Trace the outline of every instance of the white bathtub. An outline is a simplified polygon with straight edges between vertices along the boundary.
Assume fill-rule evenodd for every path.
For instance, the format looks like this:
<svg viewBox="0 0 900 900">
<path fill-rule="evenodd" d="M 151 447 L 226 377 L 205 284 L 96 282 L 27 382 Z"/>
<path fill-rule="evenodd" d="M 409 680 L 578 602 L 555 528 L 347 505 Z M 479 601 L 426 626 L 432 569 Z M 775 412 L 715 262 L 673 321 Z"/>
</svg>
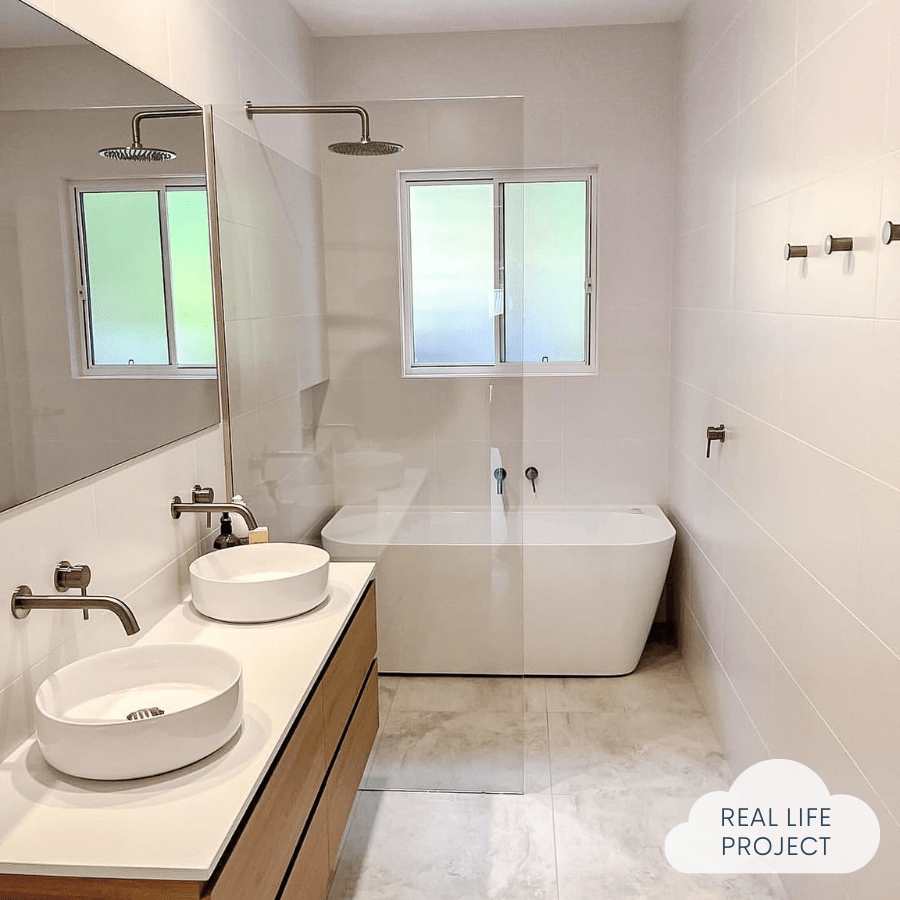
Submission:
<svg viewBox="0 0 900 900">
<path fill-rule="evenodd" d="M 323 544 L 335 560 L 370 560 L 378 562 L 377 590 L 380 671 L 401 673 L 619 675 L 632 671 L 638 663 L 658 606 L 675 538 L 674 528 L 657 506 L 615 507 L 584 509 L 537 510 L 520 513 L 439 510 L 416 508 L 404 510 L 343 507 L 322 530 Z"/>
</svg>

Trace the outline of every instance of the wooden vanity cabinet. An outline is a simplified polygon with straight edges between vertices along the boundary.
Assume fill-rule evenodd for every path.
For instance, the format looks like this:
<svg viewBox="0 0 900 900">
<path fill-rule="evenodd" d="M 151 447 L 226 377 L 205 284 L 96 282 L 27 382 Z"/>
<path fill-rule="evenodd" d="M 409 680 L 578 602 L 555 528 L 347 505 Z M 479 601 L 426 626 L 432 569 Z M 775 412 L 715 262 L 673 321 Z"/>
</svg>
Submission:
<svg viewBox="0 0 900 900">
<path fill-rule="evenodd" d="M 378 712 L 374 583 L 370 585 L 331 656 L 305 706 L 251 804 L 214 875 L 208 882 L 0 875 L 1 900 L 225 900 L 323 900 L 357 790 L 377 732 Z"/>
</svg>

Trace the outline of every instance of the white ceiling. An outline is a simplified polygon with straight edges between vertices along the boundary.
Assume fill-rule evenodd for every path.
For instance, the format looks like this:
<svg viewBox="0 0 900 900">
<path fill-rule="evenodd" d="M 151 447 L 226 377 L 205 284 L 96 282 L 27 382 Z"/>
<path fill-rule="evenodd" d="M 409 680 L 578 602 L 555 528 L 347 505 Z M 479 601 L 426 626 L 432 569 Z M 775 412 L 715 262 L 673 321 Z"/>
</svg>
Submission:
<svg viewBox="0 0 900 900">
<path fill-rule="evenodd" d="M 319 36 L 370 35 L 587 26 L 592 25 L 641 24 L 679 21 L 689 0 L 290 0 L 315 35 Z"/>
<path fill-rule="evenodd" d="M 81 44 L 87 42 L 78 35 L 18 0 L 0 0 L 0 49 Z"/>
</svg>

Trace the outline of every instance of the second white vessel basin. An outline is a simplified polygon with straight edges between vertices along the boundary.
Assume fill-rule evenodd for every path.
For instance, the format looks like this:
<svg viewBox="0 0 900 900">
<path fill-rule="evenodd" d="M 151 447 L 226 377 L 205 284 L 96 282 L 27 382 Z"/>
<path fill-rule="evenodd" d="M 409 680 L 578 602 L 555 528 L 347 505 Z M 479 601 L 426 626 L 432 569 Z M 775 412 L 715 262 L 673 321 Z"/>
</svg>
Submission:
<svg viewBox="0 0 900 900">
<path fill-rule="evenodd" d="M 47 762 L 64 773 L 84 778 L 106 780 L 134 779 L 170 771 L 195 762 L 223 746 L 239 729 L 243 717 L 241 664 L 234 656 L 218 648 L 189 644 L 136 645 L 91 656 L 59 669 L 39 686 L 35 699 L 37 741 Z"/>
<path fill-rule="evenodd" d="M 297 616 L 318 606 L 327 598 L 330 555 L 320 548 L 296 543 L 265 543 L 240 546 L 213 552 L 197 558 L 190 566 L 193 606 L 203 615 L 221 621 L 233 623 L 256 623 L 276 621 Z"/>
</svg>

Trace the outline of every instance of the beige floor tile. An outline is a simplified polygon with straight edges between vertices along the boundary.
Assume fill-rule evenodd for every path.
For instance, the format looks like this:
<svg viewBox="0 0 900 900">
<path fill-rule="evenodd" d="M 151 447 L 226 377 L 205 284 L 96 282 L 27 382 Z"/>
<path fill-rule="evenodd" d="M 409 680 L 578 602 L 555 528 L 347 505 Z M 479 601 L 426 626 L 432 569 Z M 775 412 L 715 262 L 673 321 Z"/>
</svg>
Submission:
<svg viewBox="0 0 900 900">
<path fill-rule="evenodd" d="M 361 793 L 355 808 L 328 900 L 523 900 L 557 900 L 552 813 L 549 797 L 387 792 Z"/>
<path fill-rule="evenodd" d="M 393 708 L 399 711 L 436 712 L 485 712 L 522 713 L 525 708 L 526 688 L 524 678 L 448 676 L 398 676 Z"/>
<path fill-rule="evenodd" d="M 676 649 L 670 645 L 656 644 L 648 646 L 637 669 L 627 676 L 607 677 L 547 678 L 545 686 L 547 709 L 553 712 L 578 712 L 611 711 L 622 709 L 639 711 L 655 709 L 677 710 L 685 712 L 699 712 L 702 708 Z"/>
<path fill-rule="evenodd" d="M 701 779 L 708 772 L 720 773 L 726 771 L 725 759 L 704 713 L 620 710 L 609 712 L 583 713 L 548 713 L 552 786 L 553 793 L 573 793 L 600 788 L 615 790 L 638 786 L 668 786 L 676 779 Z"/>
<path fill-rule="evenodd" d="M 378 682 L 379 704 L 379 713 L 380 723 L 383 725 L 390 711 L 397 688 L 398 677 L 392 676 L 378 675 Z"/>
<path fill-rule="evenodd" d="M 686 820 L 699 789 L 684 789 L 678 784 L 669 789 L 630 789 L 616 792 L 595 790 L 574 796 L 555 796 L 553 800 L 560 900 L 619 900 L 623 898 L 664 900 L 787 900 L 778 879 L 743 876 L 696 876 L 679 873 L 668 864 L 664 854 L 665 838 L 671 828 Z M 712 777 L 702 791 L 728 788 L 728 782 Z"/>
<path fill-rule="evenodd" d="M 363 785 L 366 790 L 488 792 L 522 792 L 524 787 L 524 725 L 522 713 L 488 712 L 420 712 L 398 708 L 396 699 L 378 737 Z"/>
</svg>

